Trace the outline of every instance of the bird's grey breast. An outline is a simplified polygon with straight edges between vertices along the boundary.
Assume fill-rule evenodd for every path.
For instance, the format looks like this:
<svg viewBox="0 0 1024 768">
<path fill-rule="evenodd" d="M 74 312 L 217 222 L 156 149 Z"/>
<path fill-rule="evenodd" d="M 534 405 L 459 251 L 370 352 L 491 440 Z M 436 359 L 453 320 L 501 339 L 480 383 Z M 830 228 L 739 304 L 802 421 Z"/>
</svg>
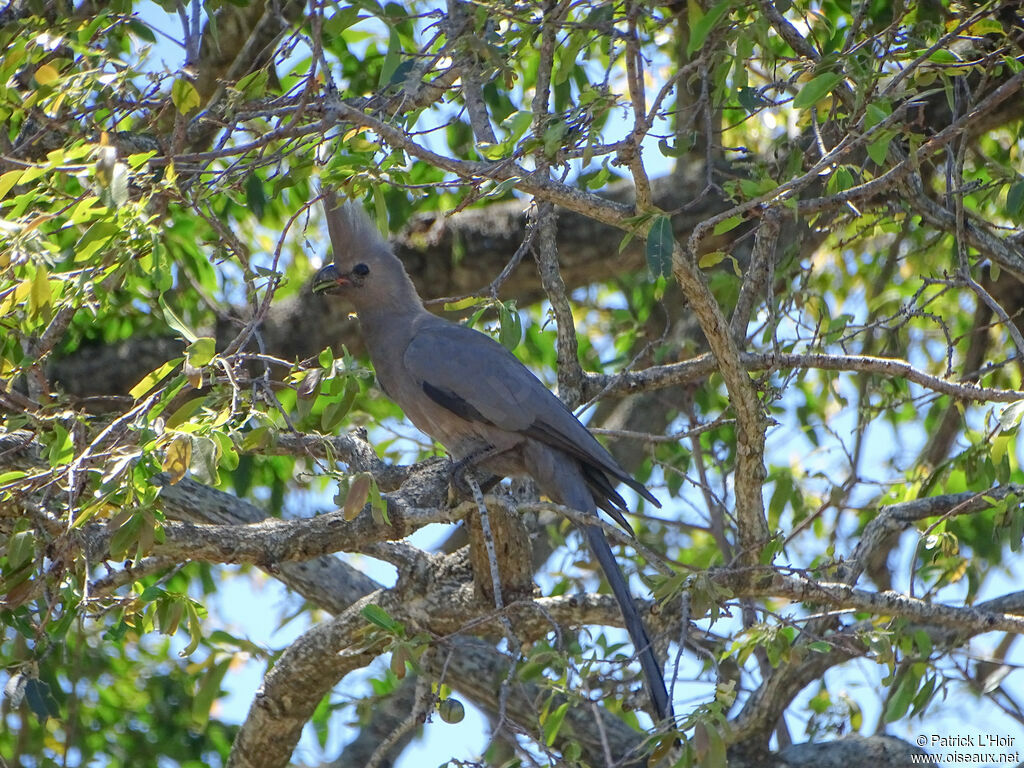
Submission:
<svg viewBox="0 0 1024 768">
<path fill-rule="evenodd" d="M 431 317 L 423 318 L 413 316 L 404 322 L 392 316 L 387 323 L 378 325 L 372 322 L 363 322 L 363 333 L 379 384 L 386 395 L 399 406 L 417 428 L 442 444 L 458 459 L 490 446 L 493 436 L 488 434 L 494 428 L 486 424 L 467 419 L 447 408 L 428 395 L 426 390 L 430 387 L 431 370 L 411 370 L 406 361 L 406 351 L 415 339 L 423 320 L 430 321 Z M 444 366 L 447 362 L 442 354 L 432 361 L 432 366 Z"/>
</svg>

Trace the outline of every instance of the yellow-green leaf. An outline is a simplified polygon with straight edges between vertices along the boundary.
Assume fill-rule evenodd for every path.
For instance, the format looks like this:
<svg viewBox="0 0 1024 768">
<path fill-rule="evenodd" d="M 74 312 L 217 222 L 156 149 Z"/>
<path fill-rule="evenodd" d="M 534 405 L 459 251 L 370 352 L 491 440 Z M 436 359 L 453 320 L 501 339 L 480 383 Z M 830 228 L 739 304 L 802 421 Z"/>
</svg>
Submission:
<svg viewBox="0 0 1024 768">
<path fill-rule="evenodd" d="M 31 288 L 29 296 L 29 316 L 34 317 L 51 304 L 52 298 L 52 293 L 48 276 L 48 271 L 44 265 L 39 265 L 31 284 Z"/>
<path fill-rule="evenodd" d="M 205 396 L 199 396 L 186 402 L 176 409 L 172 415 L 168 417 L 165 424 L 165 428 L 170 430 L 175 429 L 190 419 L 191 417 L 205 401 Z"/>
<path fill-rule="evenodd" d="M 188 364 L 198 368 L 208 364 L 213 358 L 216 352 L 216 341 L 211 337 L 199 337 L 190 343 L 186 349 L 186 357 Z"/>
<path fill-rule="evenodd" d="M 194 86 L 186 79 L 180 78 L 173 83 L 171 96 L 173 103 L 181 114 L 187 114 L 192 110 L 198 107 L 201 102 L 200 97 Z"/>
<path fill-rule="evenodd" d="M 23 170 L 12 170 L 0 175 L 0 201 L 4 198 L 14 185 L 18 183 L 23 173 Z"/>
<path fill-rule="evenodd" d="M 235 88 L 250 98 L 257 98 L 264 95 L 269 76 L 267 69 L 260 69 L 245 76 L 238 81 Z"/>
<path fill-rule="evenodd" d="M 569 702 L 564 702 L 546 717 L 543 724 L 545 742 L 549 747 L 553 744 L 560 730 L 568 709 Z"/>
<path fill-rule="evenodd" d="M 76 263 L 87 261 L 96 253 L 109 244 L 120 231 L 120 227 L 114 222 L 102 220 L 98 220 L 89 227 L 79 240 L 74 249 Z"/>
<path fill-rule="evenodd" d="M 718 235 L 730 231 L 743 222 L 744 218 L 740 215 L 736 215 L 728 218 L 720 222 L 714 227 L 713 234 Z"/>
<path fill-rule="evenodd" d="M 708 269 L 720 263 L 728 254 L 723 251 L 712 251 L 702 256 L 699 260 L 698 264 L 701 269 Z"/>
<path fill-rule="evenodd" d="M 476 296 L 471 296 L 458 301 L 450 302 L 444 304 L 444 311 L 459 311 L 475 305 L 480 301 Z"/>
<path fill-rule="evenodd" d="M 148 393 L 161 381 L 175 369 L 182 362 L 183 358 L 178 358 L 165 363 L 155 370 L 146 375 L 146 376 L 128 392 L 133 398 L 138 399 Z"/>
<path fill-rule="evenodd" d="M 42 64 L 36 69 L 34 77 L 37 83 L 41 85 L 49 85 L 56 81 L 59 77 L 59 72 L 55 67 L 49 64 Z"/>
<path fill-rule="evenodd" d="M 30 563 L 35 558 L 35 540 L 33 532 L 26 524 L 19 521 L 18 527 L 23 529 L 14 534 L 8 539 L 6 571 L 11 573 Z"/>
</svg>

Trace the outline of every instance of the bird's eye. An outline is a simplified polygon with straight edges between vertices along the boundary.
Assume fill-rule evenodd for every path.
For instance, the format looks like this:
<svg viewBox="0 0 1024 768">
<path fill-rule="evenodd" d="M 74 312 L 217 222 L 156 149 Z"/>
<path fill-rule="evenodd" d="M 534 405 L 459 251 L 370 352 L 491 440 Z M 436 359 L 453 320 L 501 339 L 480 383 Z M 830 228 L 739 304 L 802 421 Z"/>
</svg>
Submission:
<svg viewBox="0 0 1024 768">
<path fill-rule="evenodd" d="M 370 270 L 366 264 L 362 263 L 359 263 L 354 266 L 352 270 L 352 274 L 359 277 L 364 277 L 369 274 Z"/>
</svg>

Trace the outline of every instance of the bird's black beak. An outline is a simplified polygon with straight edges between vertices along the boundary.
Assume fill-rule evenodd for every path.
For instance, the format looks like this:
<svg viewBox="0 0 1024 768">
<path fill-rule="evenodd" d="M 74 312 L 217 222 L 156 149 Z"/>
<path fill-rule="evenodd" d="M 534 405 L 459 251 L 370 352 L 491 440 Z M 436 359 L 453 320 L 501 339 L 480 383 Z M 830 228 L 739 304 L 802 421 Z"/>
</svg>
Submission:
<svg viewBox="0 0 1024 768">
<path fill-rule="evenodd" d="M 339 287 L 350 284 L 350 281 L 347 275 L 342 275 L 333 263 L 329 263 L 317 272 L 312 282 L 312 293 L 335 293 Z"/>
</svg>

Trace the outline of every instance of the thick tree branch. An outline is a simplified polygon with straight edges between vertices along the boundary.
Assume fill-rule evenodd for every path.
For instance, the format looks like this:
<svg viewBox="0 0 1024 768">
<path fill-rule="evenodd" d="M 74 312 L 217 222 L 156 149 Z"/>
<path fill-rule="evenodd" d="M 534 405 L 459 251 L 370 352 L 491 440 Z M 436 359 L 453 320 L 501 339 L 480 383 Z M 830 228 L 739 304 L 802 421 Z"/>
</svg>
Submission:
<svg viewBox="0 0 1024 768">
<path fill-rule="evenodd" d="M 737 526 L 741 560 L 749 564 L 757 562 L 762 548 L 770 534 L 765 516 L 762 493 L 765 474 L 764 459 L 764 445 L 767 422 L 752 381 L 740 361 L 740 353 L 730 328 L 718 304 L 708 289 L 706 279 L 696 264 L 694 251 L 676 245 L 672 257 L 672 271 L 700 324 L 728 390 L 730 402 L 737 418 L 737 464 L 735 473 Z"/>
<path fill-rule="evenodd" d="M 319 702 L 345 674 L 365 666 L 381 652 L 381 644 L 366 637 L 367 621 L 361 613 L 366 606 L 375 603 L 389 613 L 395 611 L 397 594 L 392 590 L 379 590 L 363 598 L 329 621 L 316 624 L 283 652 L 268 672 L 252 704 L 247 717 L 234 741 L 227 764 L 228 768 L 274 768 L 287 765 L 304 727 Z"/>
</svg>

